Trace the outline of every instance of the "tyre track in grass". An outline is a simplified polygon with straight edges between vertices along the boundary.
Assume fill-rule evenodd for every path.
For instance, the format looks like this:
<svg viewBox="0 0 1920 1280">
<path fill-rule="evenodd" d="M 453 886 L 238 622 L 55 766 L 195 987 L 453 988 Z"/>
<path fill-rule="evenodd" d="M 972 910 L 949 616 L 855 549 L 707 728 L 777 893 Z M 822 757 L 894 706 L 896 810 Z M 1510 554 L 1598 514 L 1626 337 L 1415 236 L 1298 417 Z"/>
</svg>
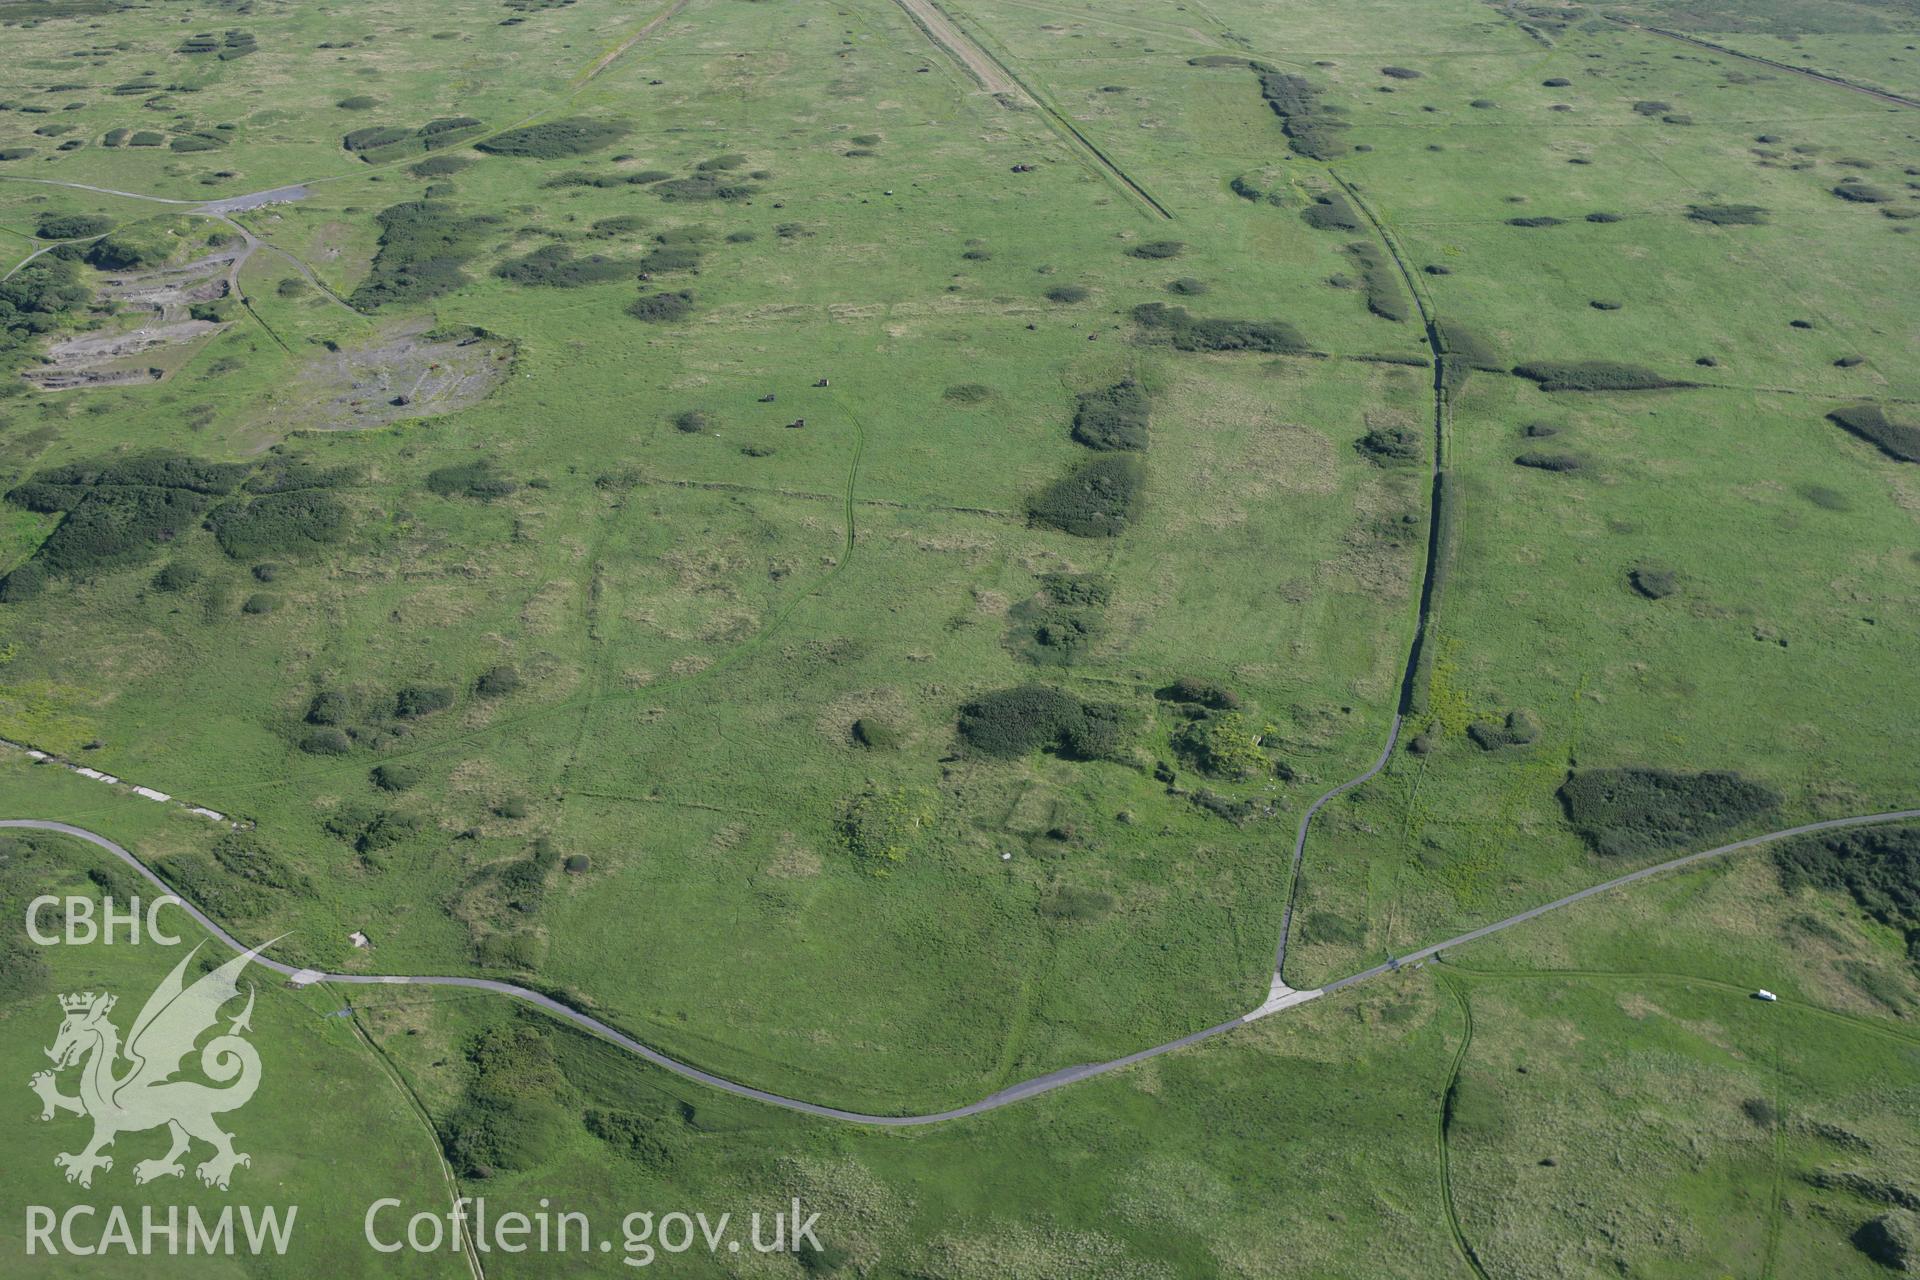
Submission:
<svg viewBox="0 0 1920 1280">
<path fill-rule="evenodd" d="M 1158 217 L 1172 222 L 1175 215 L 1075 126 L 1070 120 L 1033 90 L 1003 61 L 970 36 L 935 0 L 894 0 L 929 41 L 944 52 L 997 99 L 1015 98 L 1034 108 L 1063 139 L 1092 159 L 1091 167 L 1113 181 Z"/>
<path fill-rule="evenodd" d="M 1462 1038 L 1453 1056 L 1443 1094 L 1437 1129 L 1438 1165 L 1443 1207 L 1453 1242 L 1463 1261 L 1479 1280 L 1492 1280 L 1464 1233 L 1457 1210 L 1451 1176 L 1449 1139 L 1451 1125 L 1463 1063 L 1473 1041 L 1474 1027 L 1472 1011 L 1467 995 L 1457 982 L 1441 974 L 1440 984 L 1454 1000 L 1461 1013 L 1463 1025 Z"/>
</svg>

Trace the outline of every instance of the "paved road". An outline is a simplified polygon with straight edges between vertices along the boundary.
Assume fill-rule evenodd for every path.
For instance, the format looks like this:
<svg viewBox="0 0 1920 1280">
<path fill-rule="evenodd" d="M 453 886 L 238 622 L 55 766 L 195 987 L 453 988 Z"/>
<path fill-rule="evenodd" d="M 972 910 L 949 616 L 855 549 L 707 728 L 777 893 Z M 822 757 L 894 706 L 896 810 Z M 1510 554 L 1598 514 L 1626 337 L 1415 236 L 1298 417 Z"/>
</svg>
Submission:
<svg viewBox="0 0 1920 1280">
<path fill-rule="evenodd" d="M 1323 990 L 1329 993 L 1425 959 L 1450 948 L 1461 946 L 1583 900 L 1666 872 L 1681 869 L 1707 860 L 1786 839 L 1838 829 L 1895 822 L 1920 820 L 1920 808 L 1815 822 L 1762 835 L 1674 859 L 1632 872 L 1394 959 L 1327 984 Z"/>
<path fill-rule="evenodd" d="M 975 1102 L 939 1112 L 915 1115 L 877 1115 L 830 1107 L 761 1090 L 675 1060 L 594 1017 L 542 993 L 498 980 L 458 976 L 318 974 L 260 956 L 255 962 L 283 975 L 309 974 L 312 980 L 351 985 L 455 987 L 493 992 L 527 1002 L 603 1038 L 668 1071 L 725 1092 L 805 1114 L 875 1126 L 907 1127 L 925 1125 L 980 1114 L 1207 1040 L 1265 1016 L 1264 1008 L 1162 1044 L 1107 1061 L 1073 1066 L 1015 1084 Z M 1387 974 L 1401 966 L 1465 944 L 1590 897 L 1659 874 L 1779 840 L 1836 829 L 1920 819 L 1919 808 L 1805 824 L 1677 858 L 1614 879 L 1330 983 L 1318 992 L 1298 994 L 1309 998 Z M 0 828 L 26 828 L 60 833 L 83 840 L 111 853 L 151 885 L 178 898 L 171 887 L 127 849 L 107 837 L 68 823 L 35 819 L 0 819 Z M 192 903 L 181 900 L 182 908 L 204 928 L 236 952 L 250 949 Z M 1323 800 L 1379 771 L 1375 769 L 1328 794 Z"/>
</svg>

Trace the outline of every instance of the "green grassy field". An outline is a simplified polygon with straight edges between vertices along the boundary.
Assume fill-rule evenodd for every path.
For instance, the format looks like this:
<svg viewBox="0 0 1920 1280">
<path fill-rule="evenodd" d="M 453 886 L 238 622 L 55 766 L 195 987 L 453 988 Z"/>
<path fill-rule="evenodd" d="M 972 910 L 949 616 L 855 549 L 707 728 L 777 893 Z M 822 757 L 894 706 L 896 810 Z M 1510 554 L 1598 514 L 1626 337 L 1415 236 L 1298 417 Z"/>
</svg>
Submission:
<svg viewBox="0 0 1920 1280">
<path fill-rule="evenodd" d="M 1902 93 L 1912 15 L 1870 5 L 1503 7 L 1463 0 L 1296 7 L 972 0 L 940 7 L 1007 91 L 996 98 L 897 4 L 501 4 L 132 8 L 0 2 L 13 66 L 0 76 L 0 272 L 87 216 L 111 219 L 13 278 L 69 280 L 96 301 L 40 313 L 9 287 L 0 430 L 0 736 L 231 816 L 238 830 L 0 751 L 0 815 L 68 820 L 121 841 L 237 932 L 335 972 L 483 974 L 552 989 L 677 1059 L 773 1091 L 859 1111 L 926 1112 L 1212 1026 L 1263 1001 L 1288 893 L 1299 897 L 1287 980 L 1316 985 L 1650 862 L 1795 823 L 1913 806 L 1920 486 L 1900 443 L 1919 421 L 1911 110 L 1606 20 L 1620 17 Z M 974 1122 L 906 1135 L 859 1134 L 703 1092 L 491 1002 L 369 1004 L 362 1020 L 448 1138 L 477 1035 L 532 1028 L 552 1066 L 541 1159 L 470 1182 L 492 1195 L 771 1200 L 802 1184 L 851 1216 L 847 1264 L 863 1275 L 1272 1274 L 1793 1274 L 1843 1252 L 1862 1206 L 1801 1178 L 1828 1157 L 1808 1117 L 1864 1135 L 1892 1184 L 1913 1183 L 1910 1099 L 1864 1118 L 1910 1060 L 1915 972 L 1898 930 L 1839 896 L 1785 902 L 1765 854 L 1629 890 L 1428 969 Z M 98 302 L 218 253 L 244 253 L 236 297 L 195 299 L 215 326 L 124 358 L 131 382 L 42 392 L 18 377 L 71 340 L 135 334 L 154 312 Z M 1701 839 L 1609 847 L 1569 819 L 1568 774 L 1598 768 L 1735 773 L 1767 801 L 1726 815 L 1646 814 Z M 629 1092 L 696 1114 L 667 1166 L 629 1169 L 578 1121 Z M 1098 745 L 1042 728 L 1002 753 L 961 731 L 984 698 L 1037 683 L 1090 714 Z M 1141 479 L 1114 537 L 1067 532 L 1046 493 L 1093 463 Z M 1072 435 L 1080 398 L 1126 384 L 1144 397 L 1145 449 L 1102 453 Z M 1336 145 L 1317 158 L 1263 101 L 1261 74 L 1305 77 Z M 1313 798 L 1368 766 L 1404 708 L 1401 744 L 1380 776 L 1321 811 L 1292 887 L 1292 831 Z M 1509 369 L 1611 361 L 1657 390 L 1551 390 Z M 380 1063 L 337 1022 L 289 1055 Z M 387 1080 L 357 1123 L 397 1141 L 408 1099 Z M 1866 403 L 1907 433 L 1877 447 L 1827 416 Z M 305 196 L 214 219 L 195 204 L 298 183 Z M 392 1159 L 431 1185 L 434 1147 L 418 1120 Z M 1785 993 L 1767 1009 L 1668 973 Z M 190 482 L 144 480 L 153 454 L 194 459 Z M 55 840 L 19 876 L 89 865 Z M 320 994 L 275 997 L 289 1028 Z"/>
</svg>

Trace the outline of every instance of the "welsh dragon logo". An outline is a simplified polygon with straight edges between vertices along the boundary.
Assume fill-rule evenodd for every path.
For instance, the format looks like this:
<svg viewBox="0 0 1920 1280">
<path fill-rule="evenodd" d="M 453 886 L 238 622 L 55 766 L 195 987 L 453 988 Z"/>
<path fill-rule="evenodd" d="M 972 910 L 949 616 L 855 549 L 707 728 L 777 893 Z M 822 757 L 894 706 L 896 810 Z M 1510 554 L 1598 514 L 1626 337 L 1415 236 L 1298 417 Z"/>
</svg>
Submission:
<svg viewBox="0 0 1920 1280">
<path fill-rule="evenodd" d="M 123 1043 L 109 1016 L 117 998 L 92 992 L 60 996 L 64 1018 L 54 1043 L 46 1052 L 55 1068 L 34 1074 L 29 1084 L 43 1102 L 42 1121 L 61 1111 L 92 1118 L 95 1129 L 84 1150 L 55 1156 L 68 1181 L 90 1188 L 95 1170 L 112 1170 L 113 1158 L 103 1152 L 120 1134 L 167 1126 L 172 1144 L 163 1157 L 138 1161 L 133 1168 L 136 1184 L 185 1173 L 181 1160 L 196 1139 L 213 1146 L 213 1155 L 195 1168 L 202 1183 L 226 1190 L 235 1166 L 250 1165 L 250 1156 L 238 1151 L 214 1117 L 247 1104 L 261 1079 L 259 1054 L 241 1035 L 249 1030 L 255 992 L 249 983 L 245 1008 L 199 1051 L 200 1072 L 224 1088 L 175 1078 L 200 1037 L 220 1020 L 220 1009 L 239 995 L 238 975 L 262 948 L 246 952 L 187 986 L 182 978 L 200 948 L 197 944 L 148 998 Z M 59 1092 L 56 1074 L 80 1066 L 79 1093 L 72 1097 Z"/>
</svg>

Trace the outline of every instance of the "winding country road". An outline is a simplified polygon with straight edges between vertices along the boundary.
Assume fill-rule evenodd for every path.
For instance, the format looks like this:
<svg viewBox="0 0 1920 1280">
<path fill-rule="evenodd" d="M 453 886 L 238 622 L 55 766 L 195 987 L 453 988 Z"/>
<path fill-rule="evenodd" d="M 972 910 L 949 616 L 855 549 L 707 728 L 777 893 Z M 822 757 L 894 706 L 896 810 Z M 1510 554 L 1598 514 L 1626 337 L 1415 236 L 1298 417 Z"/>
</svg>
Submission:
<svg viewBox="0 0 1920 1280">
<path fill-rule="evenodd" d="M 873 1126 L 914 1127 L 980 1114 L 1207 1040 L 1279 1011 L 1383 975 L 1446 950 L 1466 944 L 1594 896 L 1658 875 L 1784 839 L 1851 827 L 1920 820 L 1920 808 L 1812 822 L 1669 860 L 1616 878 L 1307 991 L 1287 991 L 1276 979 L 1274 996 L 1250 1013 L 1116 1059 L 1068 1067 L 1009 1086 L 977 1101 L 943 1111 L 913 1115 L 878 1115 L 835 1108 L 754 1088 L 669 1057 L 596 1018 L 541 992 L 498 980 L 461 976 L 324 974 L 260 957 L 256 962 L 277 973 L 304 980 L 348 985 L 449 987 L 494 992 L 534 1005 L 675 1074 L 721 1091 L 804 1114 Z M 0 827 L 54 832 L 83 840 L 112 854 L 150 884 L 180 900 L 181 907 L 205 929 L 236 952 L 251 950 L 198 907 L 185 899 L 128 849 L 108 838 L 73 824 L 41 819 L 5 819 Z M 1323 796 L 1314 808 L 1378 772 L 1380 763 L 1366 773 Z"/>
</svg>

